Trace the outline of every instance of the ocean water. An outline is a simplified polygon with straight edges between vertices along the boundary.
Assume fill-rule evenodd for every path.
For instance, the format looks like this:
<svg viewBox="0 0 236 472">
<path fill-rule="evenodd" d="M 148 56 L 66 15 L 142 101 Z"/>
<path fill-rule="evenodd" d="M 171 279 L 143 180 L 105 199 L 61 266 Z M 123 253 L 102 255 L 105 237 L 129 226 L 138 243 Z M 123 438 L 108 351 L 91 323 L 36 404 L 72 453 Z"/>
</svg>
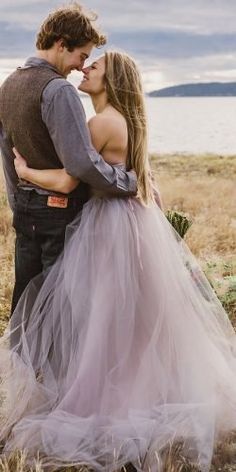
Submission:
<svg viewBox="0 0 236 472">
<path fill-rule="evenodd" d="M 146 97 L 149 127 L 149 148 L 150 152 L 164 153 L 191 153 L 195 154 L 204 153 L 214 153 L 222 155 L 236 155 L 236 97 L 202 97 L 184 98 L 180 97 L 166 98 L 156 98 Z M 0 83 L 18 66 L 24 64 L 24 59 L 0 59 Z M 82 99 L 86 112 L 88 118 L 92 116 L 94 112 L 91 101 L 89 97 L 83 97 Z M 74 72 L 69 76 L 69 80 L 77 87 L 81 78 L 78 74 Z"/>
<path fill-rule="evenodd" d="M 236 155 L 236 97 L 190 97 L 156 98 L 146 97 L 149 127 L 149 148 L 150 152 L 164 153 L 214 153 L 222 155 Z M 88 119 L 94 112 L 90 99 L 84 96 L 82 99 Z"/>
</svg>

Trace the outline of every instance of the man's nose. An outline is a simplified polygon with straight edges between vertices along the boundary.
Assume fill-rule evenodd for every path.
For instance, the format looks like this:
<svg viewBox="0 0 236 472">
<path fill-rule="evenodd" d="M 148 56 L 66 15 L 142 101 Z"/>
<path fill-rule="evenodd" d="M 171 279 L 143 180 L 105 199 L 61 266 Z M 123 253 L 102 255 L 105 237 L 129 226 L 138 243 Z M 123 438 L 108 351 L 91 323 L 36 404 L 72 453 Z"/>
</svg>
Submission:
<svg viewBox="0 0 236 472">
<path fill-rule="evenodd" d="M 80 61 L 80 63 L 77 68 L 78 71 L 82 71 L 83 70 L 84 62 L 85 61 Z"/>
<path fill-rule="evenodd" d="M 89 69 L 89 67 L 84 67 L 83 66 L 82 71 L 84 74 L 88 73 Z"/>
</svg>

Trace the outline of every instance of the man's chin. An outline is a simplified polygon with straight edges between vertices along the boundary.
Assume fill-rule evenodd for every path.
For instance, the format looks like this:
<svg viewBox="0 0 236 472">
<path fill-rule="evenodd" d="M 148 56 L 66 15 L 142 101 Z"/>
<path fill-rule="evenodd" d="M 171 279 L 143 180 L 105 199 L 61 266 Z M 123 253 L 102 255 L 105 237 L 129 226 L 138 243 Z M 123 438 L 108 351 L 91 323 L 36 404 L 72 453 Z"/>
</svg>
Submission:
<svg viewBox="0 0 236 472">
<path fill-rule="evenodd" d="M 66 71 L 60 71 L 60 74 L 66 79 L 70 72 Z"/>
<path fill-rule="evenodd" d="M 66 79 L 68 76 L 69 75 L 76 69 L 73 68 L 71 69 L 69 69 L 63 72 L 63 75 Z"/>
<path fill-rule="evenodd" d="M 68 75 L 74 71 L 75 72 L 80 72 L 82 71 L 78 68 L 74 67 L 72 68 L 67 71 L 67 75 Z"/>
</svg>

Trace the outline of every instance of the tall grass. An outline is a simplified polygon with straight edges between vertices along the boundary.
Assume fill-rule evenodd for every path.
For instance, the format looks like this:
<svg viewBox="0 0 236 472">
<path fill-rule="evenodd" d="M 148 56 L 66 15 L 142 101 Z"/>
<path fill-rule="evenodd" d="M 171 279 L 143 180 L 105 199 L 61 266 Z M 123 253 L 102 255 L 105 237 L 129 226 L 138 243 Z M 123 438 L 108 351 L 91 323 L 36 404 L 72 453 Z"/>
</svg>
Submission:
<svg viewBox="0 0 236 472">
<path fill-rule="evenodd" d="M 9 313 L 13 282 L 13 270 L 14 248 L 14 233 L 12 229 L 12 215 L 7 203 L 7 200 L 2 170 L 0 166 L 0 335 L 1 335 L 6 325 Z"/>
<path fill-rule="evenodd" d="M 236 195 L 235 183 L 236 179 L 236 157 L 226 157 L 205 155 L 199 156 L 183 156 L 179 155 L 169 156 L 154 156 L 152 158 L 152 165 L 163 199 L 165 208 L 182 212 L 191 219 L 192 224 L 186 235 L 185 240 L 194 254 L 198 259 L 204 271 L 215 289 L 230 317 L 232 322 L 236 328 L 236 211 L 235 207 Z"/>
</svg>

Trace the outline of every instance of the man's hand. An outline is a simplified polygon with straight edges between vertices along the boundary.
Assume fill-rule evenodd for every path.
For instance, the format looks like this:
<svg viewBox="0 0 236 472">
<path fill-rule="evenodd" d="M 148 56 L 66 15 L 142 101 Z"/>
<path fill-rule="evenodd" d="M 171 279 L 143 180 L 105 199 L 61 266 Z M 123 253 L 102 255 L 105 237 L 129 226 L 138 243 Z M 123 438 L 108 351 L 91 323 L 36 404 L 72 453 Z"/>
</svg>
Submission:
<svg viewBox="0 0 236 472">
<path fill-rule="evenodd" d="M 14 146 L 13 150 L 13 154 L 14 153 L 16 157 L 14 160 L 14 164 L 16 172 L 19 178 L 26 179 L 27 163 L 26 161 L 17 150 Z"/>
</svg>

